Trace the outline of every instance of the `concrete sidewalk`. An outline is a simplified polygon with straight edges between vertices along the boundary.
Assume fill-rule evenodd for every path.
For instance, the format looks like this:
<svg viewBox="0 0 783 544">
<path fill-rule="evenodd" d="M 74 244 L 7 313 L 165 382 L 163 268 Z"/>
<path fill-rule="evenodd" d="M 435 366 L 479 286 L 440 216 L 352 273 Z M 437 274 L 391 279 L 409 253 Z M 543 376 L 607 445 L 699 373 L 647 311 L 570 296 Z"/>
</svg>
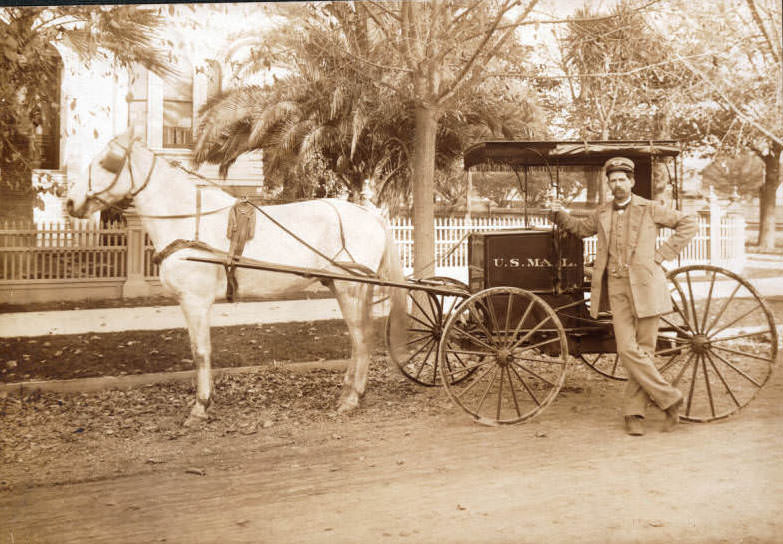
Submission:
<svg viewBox="0 0 783 544">
<path fill-rule="evenodd" d="M 95 309 L 37 312 L 24 312 L 0 314 L 0 337 L 30 337 L 54 334 L 58 335 L 79 334 L 91 332 L 116 332 L 138 330 L 154 330 L 184 328 L 186 324 L 180 306 L 167 306 Z M 213 306 L 211 312 L 211 326 L 227 326 L 249 324 L 340 319 L 341 315 L 337 301 L 332 298 L 259 302 L 217 303 Z"/>
<path fill-rule="evenodd" d="M 81 334 L 91 332 L 116 332 L 138 330 L 156 330 L 182 328 L 186 326 L 180 306 L 145 307 L 72 310 L 39 312 L 24 312 L 0 314 L 0 337 L 30 337 L 50 335 Z M 259 302 L 218 303 L 211 308 L 211 326 L 227 326 L 266 323 L 342 319 L 337 301 L 332 298 Z M 757 258 L 748 263 L 748 267 L 777 269 L 781 271 L 780 277 L 750 278 L 751 282 L 763 297 L 783 296 L 783 258 L 774 256 L 767 258 Z"/>
</svg>

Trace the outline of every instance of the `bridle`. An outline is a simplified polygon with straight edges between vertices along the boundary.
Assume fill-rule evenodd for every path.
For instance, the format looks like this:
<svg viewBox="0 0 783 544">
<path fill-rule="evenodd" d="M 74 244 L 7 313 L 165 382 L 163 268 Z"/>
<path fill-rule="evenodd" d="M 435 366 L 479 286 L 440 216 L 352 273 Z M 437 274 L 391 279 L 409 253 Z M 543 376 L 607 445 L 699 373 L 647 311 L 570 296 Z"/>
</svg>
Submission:
<svg viewBox="0 0 783 544">
<path fill-rule="evenodd" d="M 111 150 L 100 161 L 101 167 L 110 172 L 115 172 L 114 178 L 110 184 L 99 191 L 93 191 L 92 185 L 92 162 L 88 168 L 88 183 L 87 192 L 85 196 L 85 202 L 93 201 L 97 201 L 105 208 L 115 206 L 101 196 L 112 190 L 118 182 L 123 170 L 126 166 L 130 177 L 130 183 L 129 188 L 123 199 L 129 198 L 131 199 L 137 195 L 145 189 L 149 183 L 153 172 L 156 166 L 157 155 L 153 153 L 153 161 L 143 183 L 137 188 L 130 159 L 133 145 L 139 138 L 135 138 L 131 139 L 127 147 L 120 144 L 117 137 L 109 141 L 108 146 L 115 145 L 121 148 L 125 152 L 118 164 L 116 158 L 108 154 Z"/>
</svg>

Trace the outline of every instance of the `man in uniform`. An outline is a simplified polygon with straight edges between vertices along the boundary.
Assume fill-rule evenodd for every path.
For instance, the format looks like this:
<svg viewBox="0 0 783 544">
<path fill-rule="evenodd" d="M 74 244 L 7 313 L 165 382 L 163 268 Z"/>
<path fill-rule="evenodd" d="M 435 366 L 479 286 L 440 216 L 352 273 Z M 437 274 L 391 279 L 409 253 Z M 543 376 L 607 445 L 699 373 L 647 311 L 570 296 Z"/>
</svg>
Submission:
<svg viewBox="0 0 783 544">
<path fill-rule="evenodd" d="M 582 218 L 571 217 L 558 201 L 553 202 L 554 222 L 578 237 L 598 236 L 597 254 L 592 277 L 590 313 L 593 318 L 597 318 L 600 307 L 605 306 L 607 294 L 612 316 L 618 354 L 629 376 L 624 393 L 623 409 L 626 433 L 636 436 L 644 434 L 643 421 L 647 404 L 651 401 L 665 412 L 664 431 L 672 431 L 679 421 L 679 412 L 683 399 L 682 393 L 664 379 L 655 367 L 653 354 L 655 349 L 660 315 L 673 311 L 661 262 L 675 258 L 698 231 L 698 221 L 695 215 L 683 213 L 632 194 L 635 164 L 626 157 L 616 157 L 607 161 L 604 167 L 613 201 L 599 207 L 589 216 Z M 656 249 L 657 227 L 670 227 L 674 233 Z"/>
</svg>

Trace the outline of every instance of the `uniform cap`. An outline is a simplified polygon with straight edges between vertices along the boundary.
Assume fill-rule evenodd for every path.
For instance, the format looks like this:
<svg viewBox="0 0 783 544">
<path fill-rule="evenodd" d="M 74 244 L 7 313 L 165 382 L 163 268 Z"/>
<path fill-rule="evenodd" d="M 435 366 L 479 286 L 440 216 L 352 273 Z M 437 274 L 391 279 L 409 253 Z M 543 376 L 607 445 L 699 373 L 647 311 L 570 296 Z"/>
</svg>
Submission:
<svg viewBox="0 0 783 544">
<path fill-rule="evenodd" d="M 630 173 L 633 173 L 635 166 L 632 160 L 624 157 L 615 157 L 610 159 L 606 162 L 604 167 L 606 175 L 607 175 L 614 171 L 622 171 Z"/>
</svg>

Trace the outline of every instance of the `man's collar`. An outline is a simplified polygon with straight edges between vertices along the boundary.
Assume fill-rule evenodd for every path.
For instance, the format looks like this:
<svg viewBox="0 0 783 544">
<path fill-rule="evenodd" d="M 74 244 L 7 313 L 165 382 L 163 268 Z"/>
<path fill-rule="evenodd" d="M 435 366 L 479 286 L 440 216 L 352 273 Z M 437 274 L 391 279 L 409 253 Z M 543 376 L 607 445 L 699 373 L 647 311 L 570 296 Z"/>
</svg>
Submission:
<svg viewBox="0 0 783 544">
<path fill-rule="evenodd" d="M 633 196 L 629 196 L 625 201 L 621 202 L 619 202 L 613 201 L 613 209 L 617 210 L 620 209 L 624 209 L 631 203 L 632 197 Z"/>
</svg>

